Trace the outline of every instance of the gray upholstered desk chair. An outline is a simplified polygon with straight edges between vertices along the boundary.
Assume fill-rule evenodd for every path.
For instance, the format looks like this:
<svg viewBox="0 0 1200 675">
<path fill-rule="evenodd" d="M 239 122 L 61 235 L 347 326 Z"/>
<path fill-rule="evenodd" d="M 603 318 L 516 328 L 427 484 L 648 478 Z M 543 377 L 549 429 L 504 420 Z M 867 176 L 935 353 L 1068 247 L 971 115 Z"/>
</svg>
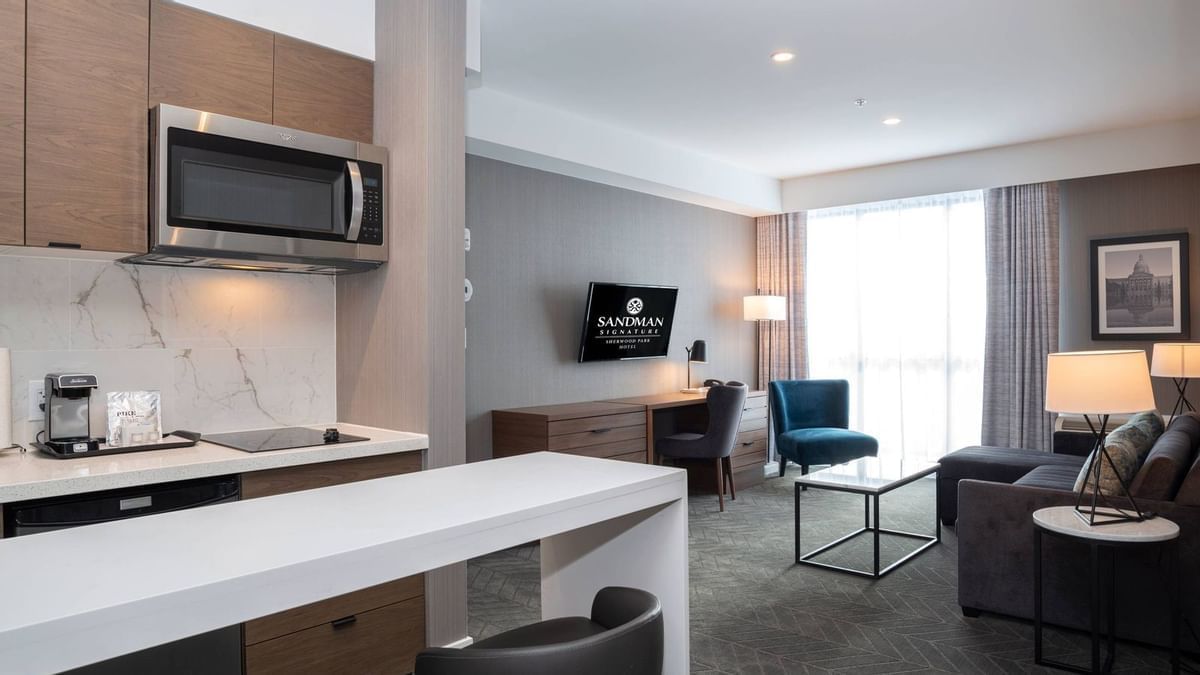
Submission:
<svg viewBox="0 0 1200 675">
<path fill-rule="evenodd" d="M 724 511 L 724 494 L 727 483 L 732 499 L 736 499 L 733 483 L 733 475 L 730 457 L 736 437 L 747 393 L 747 387 L 741 383 L 734 382 L 711 387 L 707 393 L 708 425 L 705 434 L 687 433 L 675 434 L 655 441 L 655 449 L 660 456 L 682 459 L 709 459 L 714 461 L 720 510 Z"/>
</svg>

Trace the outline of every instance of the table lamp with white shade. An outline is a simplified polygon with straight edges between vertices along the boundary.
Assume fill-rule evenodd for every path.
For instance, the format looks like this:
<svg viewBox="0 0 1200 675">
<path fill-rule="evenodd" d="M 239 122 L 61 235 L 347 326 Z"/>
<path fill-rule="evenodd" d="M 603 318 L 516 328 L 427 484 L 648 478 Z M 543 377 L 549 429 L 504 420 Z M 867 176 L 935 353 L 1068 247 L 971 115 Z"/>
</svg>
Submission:
<svg viewBox="0 0 1200 675">
<path fill-rule="evenodd" d="M 1152 377 L 1167 377 L 1171 378 L 1178 392 L 1178 397 L 1169 418 L 1196 410 L 1186 397 L 1186 389 L 1190 378 L 1200 377 L 1200 343 L 1158 343 L 1153 345 L 1151 371 Z"/>
<path fill-rule="evenodd" d="M 1050 353 L 1047 359 L 1045 410 L 1051 412 L 1083 415 L 1093 433 L 1094 442 L 1085 473 L 1090 475 L 1077 495 L 1075 512 L 1090 525 L 1144 520 L 1147 516 L 1140 511 L 1129 490 L 1129 486 L 1117 471 L 1105 447 L 1109 415 L 1136 413 L 1156 409 L 1144 350 L 1106 350 L 1100 351 Z M 1101 458 L 1107 460 L 1117 476 L 1133 513 L 1111 506 L 1105 496 L 1100 494 Z M 1092 488 L 1091 505 L 1083 507 L 1084 490 L 1090 481 Z M 1110 510 L 1097 512 L 1097 500 L 1103 500 Z"/>
</svg>

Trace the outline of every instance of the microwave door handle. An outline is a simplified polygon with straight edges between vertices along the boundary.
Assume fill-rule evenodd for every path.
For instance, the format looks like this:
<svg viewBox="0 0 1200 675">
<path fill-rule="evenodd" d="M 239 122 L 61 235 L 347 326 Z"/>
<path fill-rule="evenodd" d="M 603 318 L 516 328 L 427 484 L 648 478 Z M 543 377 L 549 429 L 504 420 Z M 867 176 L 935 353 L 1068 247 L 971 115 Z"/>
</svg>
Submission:
<svg viewBox="0 0 1200 675">
<path fill-rule="evenodd" d="M 347 241 L 357 241 L 361 229 L 364 197 L 362 177 L 358 162 L 349 159 L 345 164 L 350 178 L 352 195 L 349 226 L 346 236 Z"/>
</svg>

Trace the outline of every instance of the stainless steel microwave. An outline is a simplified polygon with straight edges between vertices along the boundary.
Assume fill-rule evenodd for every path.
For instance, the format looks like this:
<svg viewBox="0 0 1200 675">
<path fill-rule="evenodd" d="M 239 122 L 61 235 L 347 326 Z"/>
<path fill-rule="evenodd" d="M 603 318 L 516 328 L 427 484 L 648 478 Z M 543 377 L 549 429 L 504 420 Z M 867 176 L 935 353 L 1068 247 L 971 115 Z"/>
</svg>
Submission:
<svg viewBox="0 0 1200 675">
<path fill-rule="evenodd" d="M 151 113 L 149 253 L 124 259 L 132 263 L 326 274 L 357 272 L 372 269 L 387 261 L 389 239 L 386 196 L 388 152 L 387 148 L 160 103 Z"/>
</svg>

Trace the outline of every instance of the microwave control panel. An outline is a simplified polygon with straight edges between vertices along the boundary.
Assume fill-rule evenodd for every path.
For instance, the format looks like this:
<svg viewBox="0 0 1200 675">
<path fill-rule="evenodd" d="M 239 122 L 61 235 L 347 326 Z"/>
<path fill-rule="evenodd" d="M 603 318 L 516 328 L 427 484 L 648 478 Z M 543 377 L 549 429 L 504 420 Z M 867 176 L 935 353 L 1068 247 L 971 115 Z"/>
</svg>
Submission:
<svg viewBox="0 0 1200 675">
<path fill-rule="evenodd" d="M 383 169 L 381 165 L 373 163 L 359 161 L 363 185 L 363 207 L 361 227 L 357 243 L 364 244 L 383 245 L 384 206 L 383 191 Z"/>
</svg>

